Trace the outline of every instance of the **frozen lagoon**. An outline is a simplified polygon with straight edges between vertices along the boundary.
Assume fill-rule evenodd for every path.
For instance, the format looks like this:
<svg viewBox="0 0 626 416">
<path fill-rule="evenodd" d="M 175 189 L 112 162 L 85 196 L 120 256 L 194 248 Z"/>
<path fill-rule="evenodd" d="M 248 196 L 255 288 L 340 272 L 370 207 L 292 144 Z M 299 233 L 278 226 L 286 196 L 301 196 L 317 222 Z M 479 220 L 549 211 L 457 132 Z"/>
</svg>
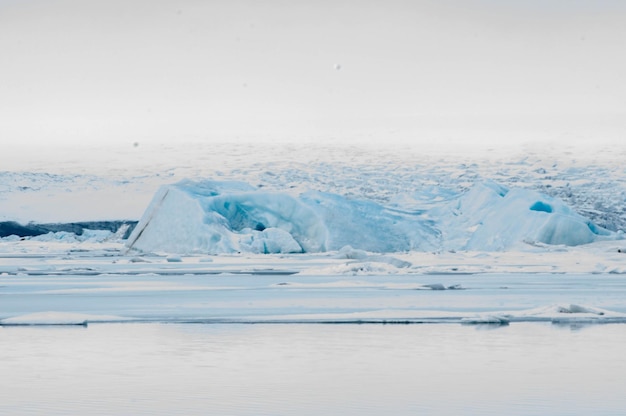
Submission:
<svg viewBox="0 0 626 416">
<path fill-rule="evenodd" d="M 2 303 L 0 307 L 1 325 L 55 325 L 103 322 L 222 323 L 499 323 L 538 321 L 561 323 L 626 323 L 626 281 L 620 275 L 551 275 L 539 274 L 423 275 L 371 276 L 361 277 L 284 275 L 265 270 L 261 272 L 215 274 L 157 275 L 52 276 L 46 275 L 2 277 Z"/>
<path fill-rule="evenodd" d="M 202 258 L 120 257 L 119 246 L 98 242 L 93 251 L 88 242 L 57 248 L 55 241 L 1 241 L 0 302 L 1 414 L 323 414 L 463 414 L 622 415 L 626 406 L 622 392 L 624 369 L 624 275 L 626 271 L 623 240 L 579 247 L 525 246 L 526 252 L 429 252 L 368 256 L 358 259 L 330 255 L 241 257 L 228 255 Z M 623 229 L 623 150 L 611 148 L 601 163 L 575 159 L 558 150 L 559 160 L 545 153 L 543 144 L 540 152 L 502 161 L 491 152 L 475 164 L 407 152 L 399 164 L 378 152 L 325 152 L 320 161 L 336 158 L 335 163 L 315 162 L 321 153 L 286 148 L 268 158 L 257 147 L 241 148 L 247 154 L 224 158 L 224 151 L 203 152 L 189 145 L 159 161 L 147 153 L 138 161 L 134 154 L 115 178 L 83 167 L 88 158 L 77 157 L 74 165 L 60 162 L 55 170 L 34 160 L 17 164 L 35 173 L 4 173 L 3 212 L 7 220 L 76 221 L 87 211 L 90 219 L 138 218 L 158 186 L 187 178 L 217 176 L 226 180 L 250 180 L 266 189 L 314 189 L 382 201 L 413 188 L 464 189 L 482 178 L 538 190 L 563 198 L 580 212 L 592 213 Z M 353 324 L 357 322 L 429 322 L 411 325 Z M 116 166 L 126 156 L 113 155 Z M 395 259 L 412 265 L 398 268 Z M 79 324 L 65 326 L 31 324 Z"/>
<path fill-rule="evenodd" d="M 419 267 L 419 253 L 406 254 L 410 257 L 374 255 L 354 259 L 335 253 L 315 255 L 277 255 L 196 257 L 162 256 L 133 257 L 121 255 L 115 248 L 94 250 L 60 251 L 73 245 L 45 243 L 48 252 L 31 250 L 22 255 L 14 249 L 20 245 L 12 243 L 13 252 L 1 255 L 0 276 L 0 325 L 78 324 L 100 322 L 221 323 L 507 323 L 530 321 L 616 323 L 626 322 L 626 283 L 619 265 L 626 257 L 618 252 L 612 258 L 602 250 L 605 268 L 614 272 L 595 273 L 597 258 L 589 254 L 587 259 L 574 248 L 566 252 L 547 253 L 544 259 L 531 253 L 502 253 L 498 254 L 452 253 L 431 255 L 428 268 Z M 575 273 L 565 272 L 573 255 L 576 259 Z M 545 273 L 547 263 L 555 273 Z"/>
<path fill-rule="evenodd" d="M 328 270 L 344 270 L 347 263 L 362 269 L 366 263 L 326 256 L 249 258 L 221 256 L 213 258 L 130 258 L 78 251 L 71 254 L 4 254 L 0 279 L 0 388 L 3 392 L 0 413 L 15 415 L 44 414 L 49 415 L 116 414 L 120 415 L 213 414 L 246 415 L 392 414 L 469 415 L 622 415 L 626 406 L 622 390 L 626 364 L 622 348 L 626 341 L 626 280 L 618 273 L 461 273 L 472 268 L 446 263 L 425 273 L 375 274 L 330 274 Z"/>
</svg>

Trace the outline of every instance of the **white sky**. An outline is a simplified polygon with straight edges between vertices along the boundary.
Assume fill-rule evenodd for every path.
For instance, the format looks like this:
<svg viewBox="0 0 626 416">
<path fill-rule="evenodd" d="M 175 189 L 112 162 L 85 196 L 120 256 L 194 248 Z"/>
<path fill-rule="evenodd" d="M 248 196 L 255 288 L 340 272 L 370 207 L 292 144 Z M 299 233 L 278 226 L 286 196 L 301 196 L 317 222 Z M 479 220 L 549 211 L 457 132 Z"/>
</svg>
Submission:
<svg viewBox="0 0 626 416">
<path fill-rule="evenodd" d="M 0 143 L 84 143 L 93 144 L 190 138 L 211 140 L 240 138 L 250 140 L 323 138 L 427 141 L 436 138 L 488 137 L 515 140 L 536 134 L 562 138 L 626 140 L 626 1 L 532 0 L 508 1 L 484 0 L 421 1 L 413 0 L 284 0 L 0 0 Z"/>
</svg>

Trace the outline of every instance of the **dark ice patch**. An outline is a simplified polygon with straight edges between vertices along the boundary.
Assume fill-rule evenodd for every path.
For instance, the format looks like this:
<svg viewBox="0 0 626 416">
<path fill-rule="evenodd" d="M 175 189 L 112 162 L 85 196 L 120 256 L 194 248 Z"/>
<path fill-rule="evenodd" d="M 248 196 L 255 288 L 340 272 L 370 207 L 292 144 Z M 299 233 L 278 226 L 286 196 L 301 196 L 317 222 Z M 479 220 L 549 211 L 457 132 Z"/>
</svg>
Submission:
<svg viewBox="0 0 626 416">
<path fill-rule="evenodd" d="M 553 209 L 551 205 L 547 203 L 540 201 L 536 201 L 530 208 L 530 210 L 542 212 L 551 213 L 553 212 Z"/>
<path fill-rule="evenodd" d="M 73 233 L 79 236 L 83 234 L 85 229 L 92 230 L 106 230 L 114 233 L 124 226 L 128 227 L 124 234 L 123 238 L 126 240 L 137 224 L 137 221 L 100 221 L 82 222 L 60 223 L 51 223 L 43 224 L 29 223 L 24 225 L 13 221 L 0 222 L 0 237 L 5 237 L 13 235 L 20 237 L 31 237 L 46 234 L 50 232 L 68 232 Z"/>
</svg>

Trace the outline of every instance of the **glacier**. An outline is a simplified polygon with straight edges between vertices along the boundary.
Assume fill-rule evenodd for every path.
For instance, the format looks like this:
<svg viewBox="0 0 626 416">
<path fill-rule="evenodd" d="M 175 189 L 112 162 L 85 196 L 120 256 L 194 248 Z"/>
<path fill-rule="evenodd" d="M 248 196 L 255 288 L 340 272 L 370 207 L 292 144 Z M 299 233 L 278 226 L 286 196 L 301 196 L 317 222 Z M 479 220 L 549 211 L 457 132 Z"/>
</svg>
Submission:
<svg viewBox="0 0 626 416">
<path fill-rule="evenodd" d="M 339 250 L 346 247 L 378 253 L 451 250 L 504 251 L 530 244 L 541 244 L 575 246 L 603 240 L 623 239 L 623 234 L 604 229 L 576 212 L 559 199 L 528 189 L 506 187 L 491 181 L 479 182 L 467 190 L 456 193 L 423 207 L 424 195 L 405 196 L 401 204 L 387 204 L 320 191 L 288 192 L 268 191 L 241 181 L 184 180 L 177 183 L 161 186 L 125 244 L 129 250 L 186 254 L 261 253 L 316 253 Z"/>
</svg>

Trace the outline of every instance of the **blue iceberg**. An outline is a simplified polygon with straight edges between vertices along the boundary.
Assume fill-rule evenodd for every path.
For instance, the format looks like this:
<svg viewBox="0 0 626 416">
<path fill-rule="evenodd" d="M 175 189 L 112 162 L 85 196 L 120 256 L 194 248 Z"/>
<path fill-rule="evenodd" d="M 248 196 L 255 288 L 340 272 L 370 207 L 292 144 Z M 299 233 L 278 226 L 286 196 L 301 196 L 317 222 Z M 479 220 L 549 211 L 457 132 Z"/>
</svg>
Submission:
<svg viewBox="0 0 626 416">
<path fill-rule="evenodd" d="M 576 245 L 589 243 L 603 239 L 617 239 L 618 235 L 601 228 L 575 212 L 561 201 L 530 190 L 505 188 L 494 183 L 479 183 L 468 191 L 432 204 L 429 209 L 413 209 L 405 203 L 403 207 L 383 205 L 372 201 L 350 199 L 341 195 L 312 191 L 296 194 L 263 190 L 242 182 L 224 181 L 206 181 L 196 182 L 187 180 L 160 188 L 126 243 L 129 248 L 147 252 L 192 253 L 214 254 L 225 253 L 313 253 L 339 250 L 344 247 L 380 253 L 415 251 L 466 250 L 489 251 L 511 249 L 525 243 Z"/>
</svg>

